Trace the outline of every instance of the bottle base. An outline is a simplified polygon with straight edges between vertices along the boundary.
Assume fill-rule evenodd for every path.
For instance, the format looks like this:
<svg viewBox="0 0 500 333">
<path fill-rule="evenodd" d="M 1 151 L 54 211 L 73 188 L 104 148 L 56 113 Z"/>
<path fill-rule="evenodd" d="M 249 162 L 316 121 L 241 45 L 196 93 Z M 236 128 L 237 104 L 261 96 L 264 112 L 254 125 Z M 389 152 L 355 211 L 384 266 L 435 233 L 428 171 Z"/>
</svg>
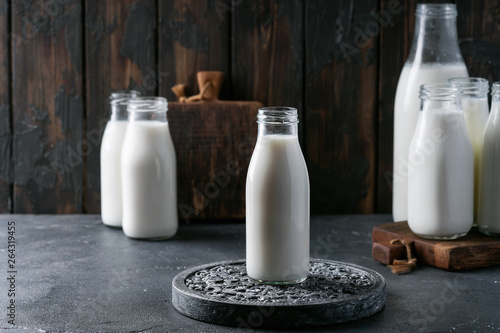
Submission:
<svg viewBox="0 0 500 333">
<path fill-rule="evenodd" d="M 495 237 L 499 237 L 500 235 L 500 233 L 496 233 L 487 231 L 480 228 L 479 227 L 479 231 L 483 234 L 489 236 Z"/>
<path fill-rule="evenodd" d="M 440 236 L 434 235 L 426 235 L 415 233 L 418 236 L 422 238 L 433 240 L 454 240 L 463 237 L 468 233 L 466 232 L 462 233 L 460 233 L 449 235 Z"/>
<path fill-rule="evenodd" d="M 174 237 L 175 235 L 175 234 L 173 235 L 162 236 L 156 237 L 134 237 L 126 235 L 129 238 L 134 240 L 149 241 L 161 241 L 170 239 Z"/>
<path fill-rule="evenodd" d="M 289 285 L 301 283 L 307 279 L 307 276 L 296 280 L 278 281 L 270 281 L 257 279 L 250 277 L 250 279 L 261 284 L 276 285 Z"/>
<path fill-rule="evenodd" d="M 103 222 L 103 225 L 112 229 L 122 229 L 122 226 L 120 225 L 115 225 L 107 224 Z"/>
</svg>

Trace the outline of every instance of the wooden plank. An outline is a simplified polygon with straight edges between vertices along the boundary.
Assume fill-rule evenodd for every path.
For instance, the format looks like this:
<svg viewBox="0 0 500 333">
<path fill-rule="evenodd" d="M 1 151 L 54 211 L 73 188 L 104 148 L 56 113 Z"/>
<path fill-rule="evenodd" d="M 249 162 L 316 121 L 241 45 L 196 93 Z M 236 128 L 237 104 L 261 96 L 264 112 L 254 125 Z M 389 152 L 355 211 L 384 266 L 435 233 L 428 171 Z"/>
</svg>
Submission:
<svg viewBox="0 0 500 333">
<path fill-rule="evenodd" d="M 492 237 L 481 234 L 476 227 L 472 228 L 467 235 L 459 239 L 453 240 L 430 240 L 418 237 L 410 229 L 407 222 L 399 222 L 395 223 L 391 222 L 386 224 L 378 225 L 373 228 L 372 235 L 372 241 L 380 246 L 389 244 L 392 239 L 403 239 L 406 243 L 414 242 L 414 254 L 417 259 L 417 263 L 421 263 L 436 267 L 444 270 L 457 271 L 492 266 L 500 264 L 500 241 L 497 237 Z"/>
<path fill-rule="evenodd" d="M 257 136 L 257 125 L 255 121 L 258 108 L 263 107 L 260 102 L 218 101 L 214 102 L 184 103 L 174 102 L 169 103 L 168 119 L 177 157 L 178 198 L 179 218 L 187 221 L 200 218 L 245 218 L 245 194 L 246 174 Z"/>
<path fill-rule="evenodd" d="M 231 77 L 230 73 L 229 40 L 230 15 L 232 8 L 224 5 L 229 2 L 223 1 L 174 0 L 170 1 L 159 1 L 159 71 L 163 79 L 159 85 L 159 94 L 171 101 L 177 100 L 170 88 L 179 82 L 187 85 L 187 94 L 191 95 L 199 93 L 196 78 L 196 72 L 206 70 L 216 70 L 224 72 L 226 76 L 220 92 L 221 99 L 230 99 Z"/>
<path fill-rule="evenodd" d="M 500 6 L 499 2 L 495 0 L 474 1 L 456 0 L 458 14 L 457 21 L 458 33 L 462 54 L 466 63 L 470 76 L 477 76 L 486 78 L 493 82 L 500 80 L 500 33 L 500 23 L 499 18 Z"/>
<path fill-rule="evenodd" d="M 379 83 L 378 94 L 379 98 L 378 111 L 378 128 L 377 157 L 378 161 L 377 184 L 377 193 L 376 212 L 381 213 L 392 213 L 392 183 L 393 157 L 394 103 L 396 90 L 400 74 L 406 60 L 412 43 L 414 30 L 416 1 L 404 1 L 395 6 L 395 0 L 381 0 L 381 14 L 383 10 L 385 26 L 381 31 L 380 38 Z"/>
<path fill-rule="evenodd" d="M 82 162 L 82 132 L 83 116 L 82 93 L 82 6 L 78 3 L 56 2 L 46 3 L 35 1 L 14 1 L 12 5 L 12 12 L 13 122 L 14 138 L 13 142 L 14 194 L 14 213 L 78 213 L 82 211 L 83 171 Z"/>
<path fill-rule="evenodd" d="M 253 100 L 261 102 L 267 106 L 280 105 L 297 107 L 299 116 L 299 139 L 303 142 L 303 132 L 306 125 L 303 109 L 304 53 L 304 0 L 282 0 L 274 1 L 258 0 L 256 1 L 237 1 L 233 9 L 232 40 L 232 77 L 234 93 L 234 98 L 238 100 Z"/>
<path fill-rule="evenodd" d="M 378 23 L 369 13 L 378 9 L 376 0 L 358 1 L 336 1 L 322 2 L 310 0 L 306 2 L 306 86 L 305 90 L 306 112 L 306 127 L 305 131 L 306 157 L 311 182 L 311 213 L 373 213 L 375 198 L 375 183 L 377 95 Z M 374 37 L 366 36 L 370 32 Z M 362 31 L 365 37 L 357 31 Z"/>
<path fill-rule="evenodd" d="M 0 210 L 0 214 L 5 213 L 10 213 L 12 208 L 12 180 L 11 157 L 12 136 L 11 129 L 10 87 L 10 80 L 9 76 L 10 68 L 9 28 L 10 7 L 8 1 L 3 1 L 0 5 L 0 120 Z"/>
<path fill-rule="evenodd" d="M 162 79 L 155 64 L 156 40 L 156 9 L 154 0 L 112 0 L 106 1 L 90 0 L 85 2 L 85 43 L 87 100 L 86 139 L 86 213 L 100 213 L 100 146 L 103 132 L 109 116 L 109 96 L 112 91 L 127 89 L 135 89 L 140 91 L 142 95 L 156 95 L 158 91 L 158 86 Z"/>
</svg>

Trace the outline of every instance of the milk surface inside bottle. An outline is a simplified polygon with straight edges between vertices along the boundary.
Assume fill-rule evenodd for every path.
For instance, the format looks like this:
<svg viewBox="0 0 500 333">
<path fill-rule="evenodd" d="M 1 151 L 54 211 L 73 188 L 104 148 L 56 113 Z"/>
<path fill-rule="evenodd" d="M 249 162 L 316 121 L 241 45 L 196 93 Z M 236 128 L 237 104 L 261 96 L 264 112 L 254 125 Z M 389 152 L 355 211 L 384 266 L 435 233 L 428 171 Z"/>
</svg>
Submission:
<svg viewBox="0 0 500 333">
<path fill-rule="evenodd" d="M 122 227 L 122 197 L 121 174 L 121 152 L 128 121 L 127 107 L 129 100 L 135 98 L 140 95 L 138 91 L 129 90 L 127 91 L 119 91 L 112 93 L 110 97 L 111 117 L 106 126 L 101 145 L 100 167 L 101 185 L 101 215 L 103 223 L 109 226 L 118 227 Z"/>
<path fill-rule="evenodd" d="M 455 239 L 463 236 L 470 230 L 473 220 L 474 155 L 460 102 L 462 92 L 459 86 L 448 84 L 429 84 L 422 86 L 420 94 L 422 105 L 414 135 L 409 148 L 408 205 L 408 223 L 411 230 L 419 236 L 431 239 Z"/>
<path fill-rule="evenodd" d="M 479 207 L 478 225 L 479 231 L 485 234 L 493 236 L 500 236 L 500 82 L 494 82 L 492 89 L 492 104 L 484 135 L 482 148 L 480 182 Z"/>
<path fill-rule="evenodd" d="M 167 101 L 160 97 L 141 97 L 130 101 L 128 106 L 129 122 L 123 145 L 121 165 L 122 169 L 123 209 L 123 231 L 128 237 L 146 239 L 164 239 L 172 237 L 178 231 L 177 200 L 176 156 L 167 121 Z"/>
<path fill-rule="evenodd" d="M 393 221 L 402 221 L 407 220 L 408 214 L 408 151 L 411 140 L 416 127 L 420 102 L 418 98 L 419 89 L 422 84 L 444 82 L 453 77 L 464 77 L 468 76 L 466 68 L 462 58 L 458 44 L 456 28 L 456 8 L 454 4 L 417 4 L 415 34 L 409 55 L 399 79 L 396 93 L 394 111 L 393 178 L 392 182 L 393 198 Z"/>
<path fill-rule="evenodd" d="M 488 102 L 487 95 L 489 88 L 489 84 L 488 80 L 481 78 L 453 78 L 448 81 L 459 85 L 463 91 L 462 104 L 466 125 L 474 152 L 474 221 L 477 222 L 478 203 L 479 183 L 480 163 L 481 159 L 482 143 L 484 133 L 488 117 Z"/>
<path fill-rule="evenodd" d="M 258 115 L 258 137 L 248 170 L 246 186 L 246 263 L 248 276 L 260 282 L 275 284 L 297 283 L 306 279 L 309 269 L 309 209 L 310 205 L 309 180 L 306 166 L 297 136 L 297 109 L 284 107 L 260 108 Z"/>
</svg>

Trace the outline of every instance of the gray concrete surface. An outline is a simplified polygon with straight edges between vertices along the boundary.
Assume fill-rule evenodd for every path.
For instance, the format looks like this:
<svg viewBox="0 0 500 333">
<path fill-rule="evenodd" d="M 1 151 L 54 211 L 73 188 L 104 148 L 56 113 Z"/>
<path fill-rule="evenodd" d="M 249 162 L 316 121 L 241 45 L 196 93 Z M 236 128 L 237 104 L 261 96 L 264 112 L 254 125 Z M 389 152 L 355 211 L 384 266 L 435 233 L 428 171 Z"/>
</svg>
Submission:
<svg viewBox="0 0 500 333">
<path fill-rule="evenodd" d="M 171 302 L 171 283 L 174 276 L 188 267 L 216 261 L 245 258 L 245 228 L 243 223 L 228 224 L 210 223 L 181 225 L 177 236 L 170 240 L 159 242 L 136 241 L 126 238 L 120 229 L 113 229 L 103 226 L 98 215 L 55 216 L 51 215 L 0 215 L 0 330 L 8 332 L 231 332 L 249 330 L 207 324 L 183 316 L 174 309 Z M 391 271 L 371 258 L 371 230 L 374 225 L 390 221 L 389 215 L 366 215 L 362 216 L 315 216 L 311 222 L 311 256 L 354 263 L 377 271 L 387 279 L 387 299 L 385 308 L 376 314 L 360 321 L 315 330 L 320 331 L 357 332 L 488 332 L 500 330 L 500 266 L 457 273 L 449 272 L 421 265 L 410 275 L 394 276 Z M 16 250 L 15 283 L 16 326 L 9 325 L 7 316 L 9 298 L 7 231 L 7 221 L 15 221 Z M 256 316 L 245 320 L 247 326 L 258 330 L 260 317 Z"/>
</svg>

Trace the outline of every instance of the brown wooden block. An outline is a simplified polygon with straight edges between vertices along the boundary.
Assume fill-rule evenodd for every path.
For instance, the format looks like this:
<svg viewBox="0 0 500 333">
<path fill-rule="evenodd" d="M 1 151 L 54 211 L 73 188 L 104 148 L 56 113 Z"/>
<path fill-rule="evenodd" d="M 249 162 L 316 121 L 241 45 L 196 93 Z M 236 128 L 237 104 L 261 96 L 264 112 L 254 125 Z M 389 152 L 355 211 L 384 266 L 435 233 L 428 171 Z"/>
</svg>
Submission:
<svg viewBox="0 0 500 333">
<path fill-rule="evenodd" d="M 458 271 L 476 268 L 492 266 L 500 264 L 500 238 L 487 236 L 480 233 L 477 228 L 473 228 L 465 237 L 455 240 L 446 241 L 440 240 L 430 240 L 421 238 L 415 235 L 410 229 L 407 222 L 399 222 L 379 225 L 374 227 L 372 233 L 372 241 L 377 243 L 388 244 L 393 239 L 402 239 L 407 242 L 414 242 L 415 249 L 414 253 L 419 262 L 442 269 L 452 271 Z"/>
<path fill-rule="evenodd" d="M 168 119 L 177 157 L 178 198 L 179 218 L 188 221 L 194 218 L 243 218 L 245 214 L 245 192 L 246 174 L 257 136 L 257 130 L 256 117 L 258 109 L 263 106 L 260 102 L 220 101 L 206 102 L 185 103 L 173 102 L 169 103 Z"/>
<path fill-rule="evenodd" d="M 375 241 L 372 246 L 372 257 L 383 264 L 388 265 L 393 263 L 394 259 L 406 259 L 406 247 L 400 244 L 395 245 L 387 244 L 382 244 Z"/>
</svg>

